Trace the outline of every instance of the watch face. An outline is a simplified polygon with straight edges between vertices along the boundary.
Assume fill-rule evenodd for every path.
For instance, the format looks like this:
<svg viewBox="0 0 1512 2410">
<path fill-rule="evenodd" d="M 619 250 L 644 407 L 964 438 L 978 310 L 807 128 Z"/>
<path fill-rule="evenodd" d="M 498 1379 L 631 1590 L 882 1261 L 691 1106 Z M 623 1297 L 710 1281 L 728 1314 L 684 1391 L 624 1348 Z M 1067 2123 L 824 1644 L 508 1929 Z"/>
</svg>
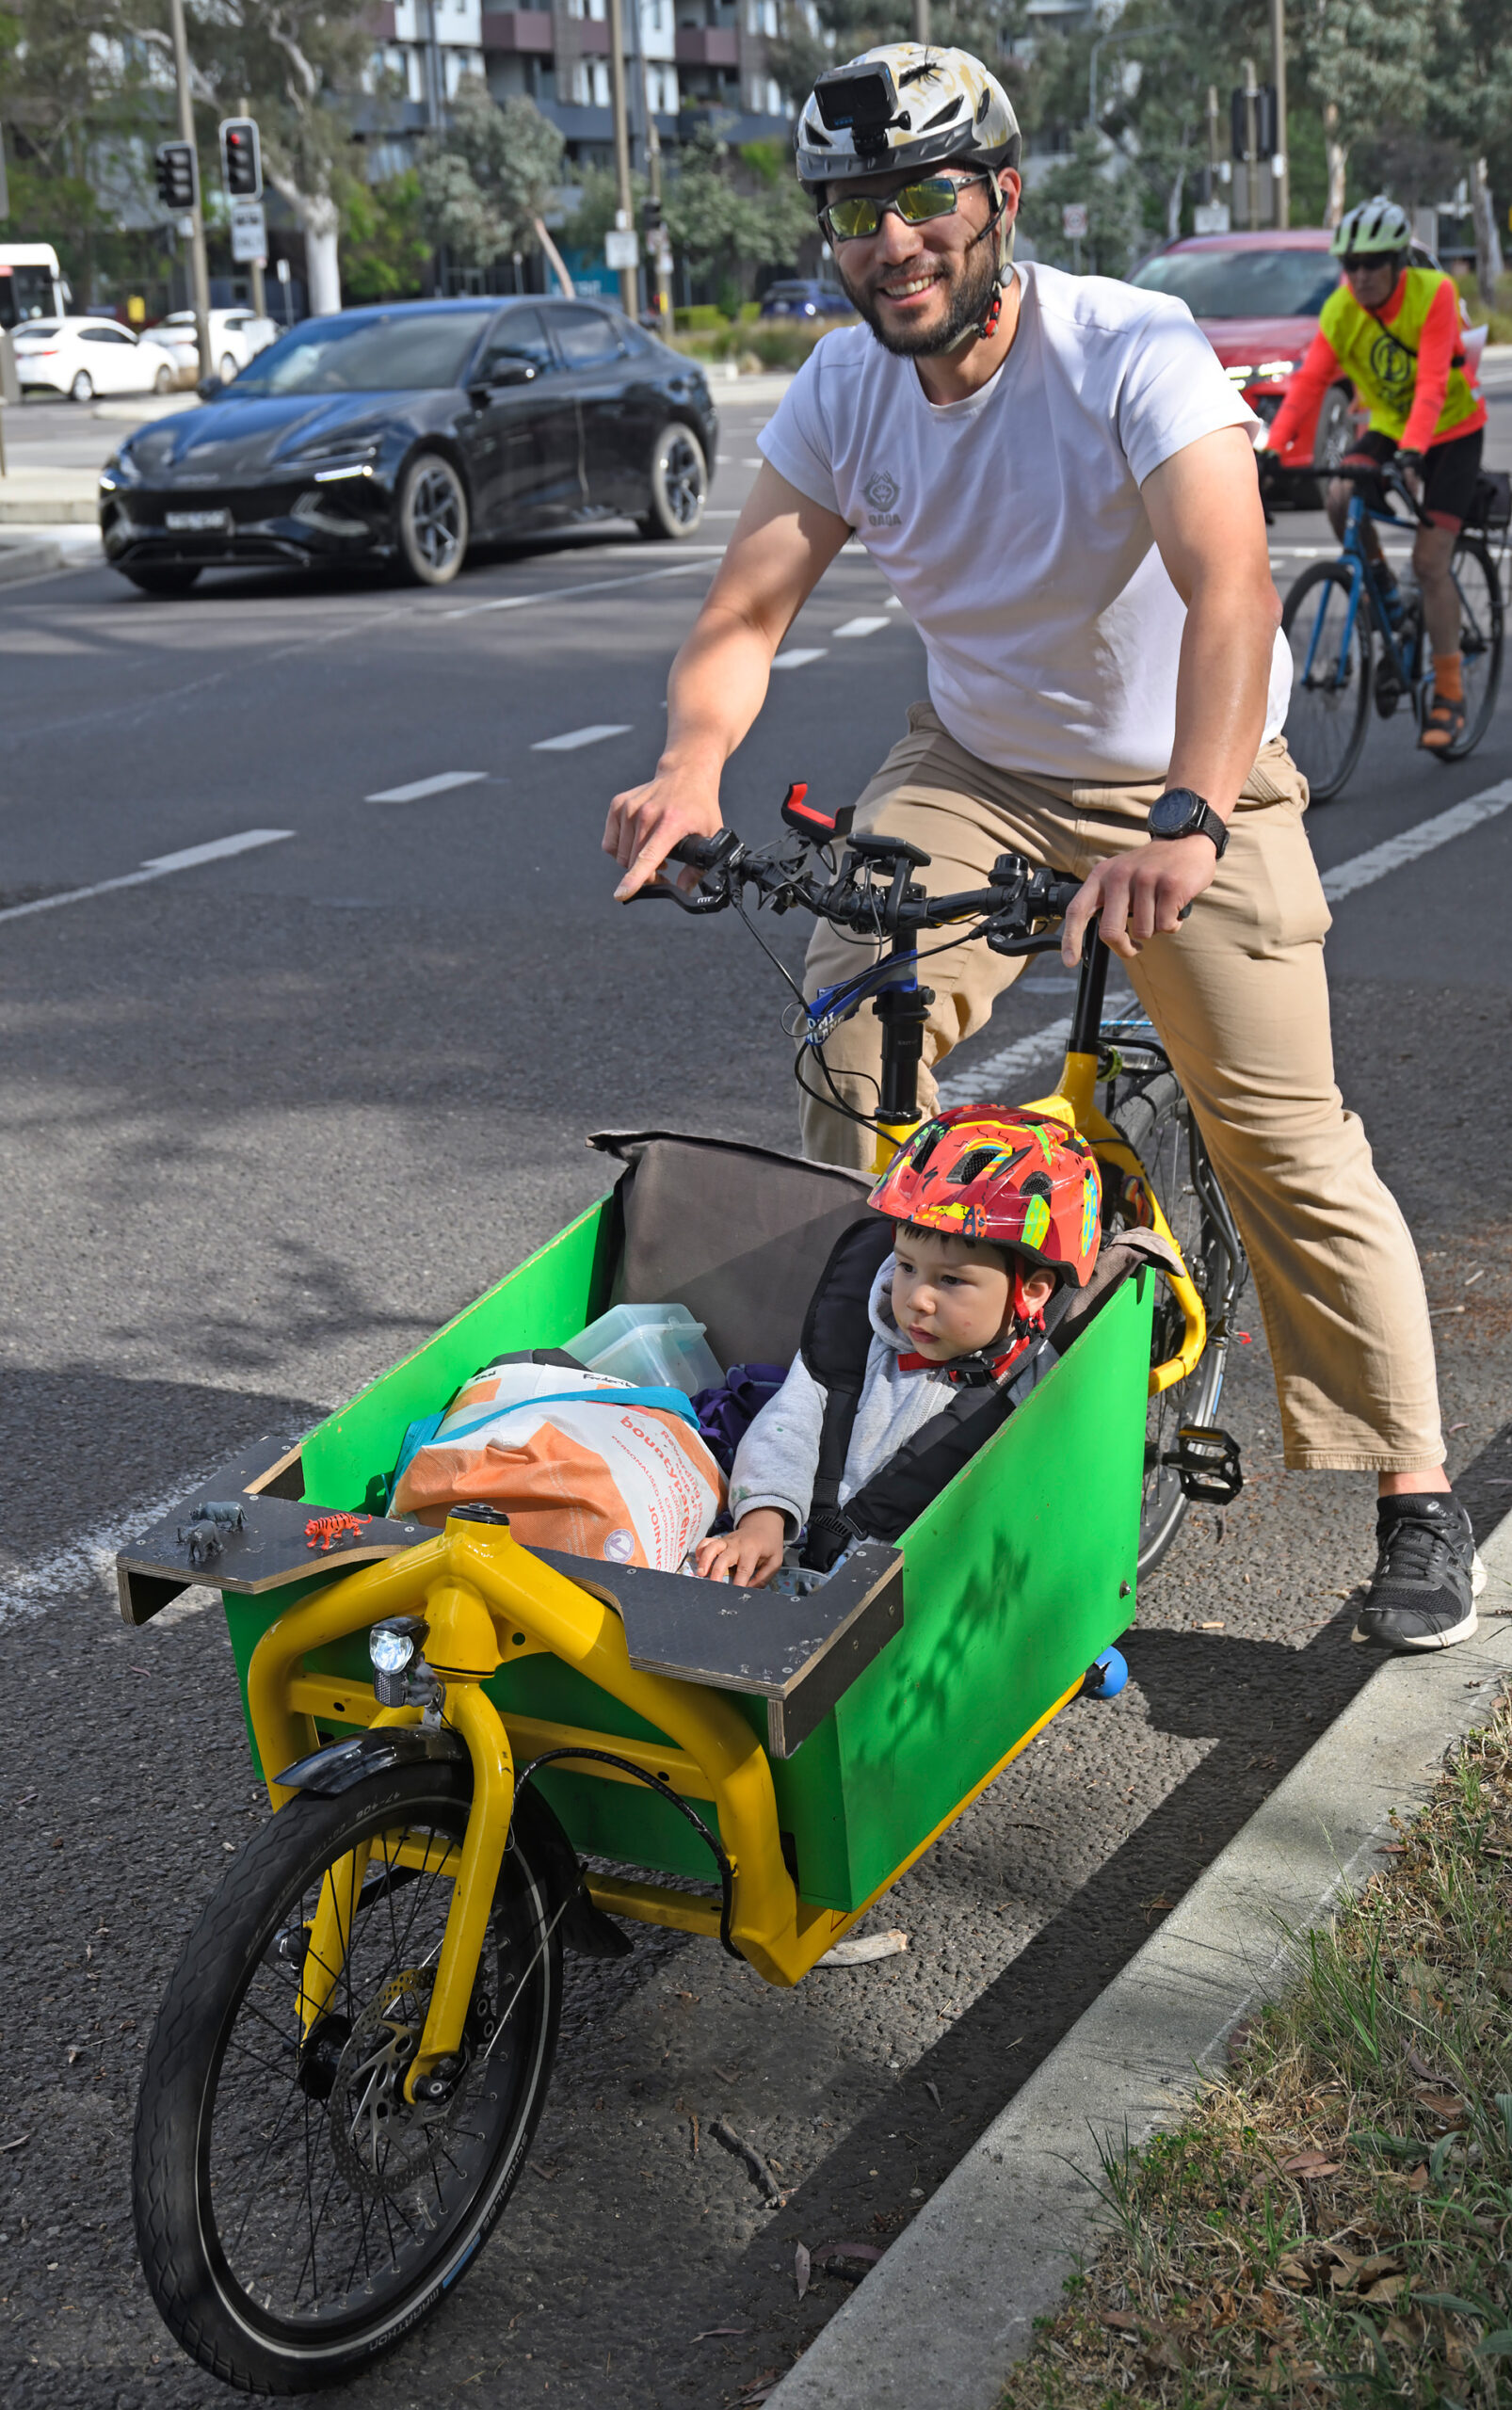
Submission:
<svg viewBox="0 0 1512 2410">
<path fill-rule="evenodd" d="M 1190 832 L 1200 819 L 1203 808 L 1200 798 L 1188 790 L 1173 790 L 1161 796 L 1150 809 L 1150 825 L 1152 833 L 1164 837 L 1178 837 Z"/>
</svg>

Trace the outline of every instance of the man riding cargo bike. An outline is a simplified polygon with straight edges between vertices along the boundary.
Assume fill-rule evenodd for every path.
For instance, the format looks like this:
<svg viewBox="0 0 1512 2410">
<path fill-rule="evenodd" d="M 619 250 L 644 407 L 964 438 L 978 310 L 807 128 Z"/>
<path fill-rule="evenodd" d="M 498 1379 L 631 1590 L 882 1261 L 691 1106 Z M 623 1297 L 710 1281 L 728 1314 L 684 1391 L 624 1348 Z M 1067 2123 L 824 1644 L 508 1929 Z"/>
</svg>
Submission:
<svg viewBox="0 0 1512 2410">
<path fill-rule="evenodd" d="M 1064 959 L 1074 966 L 1094 916 L 1162 1039 L 1251 1259 L 1276 1373 L 1288 1466 L 1376 1472 L 1378 1555 L 1356 1636 L 1390 1647 L 1439 1647 L 1470 1635 L 1481 1580 L 1469 1521 L 1447 1485 L 1427 1308 L 1411 1238 L 1334 1083 L 1322 947 L 1329 918 L 1302 823 L 1307 792 L 1281 736 L 1290 684 L 1252 449 L 1257 423 L 1179 301 L 1011 259 L 1021 137 L 1006 94 L 967 53 L 907 42 L 881 46 L 822 77 L 800 116 L 796 163 L 861 324 L 824 338 L 759 440 L 765 461 L 669 683 L 667 742 L 652 779 L 614 798 L 604 837 L 626 900 L 651 880 L 677 844 L 718 830 L 721 771 L 761 711 L 772 660 L 797 611 L 853 533 L 864 543 L 913 618 L 928 654 L 930 695 L 859 799 L 857 831 L 913 844 L 925 889 L 978 885 L 1006 851 L 1084 881 L 1065 921 Z M 804 1097 L 804 1151 L 820 1162 L 867 1164 L 881 1042 L 877 1020 L 862 1011 L 828 1039 L 826 1092 Z M 919 1106 L 934 1109 L 934 1068 L 987 1020 L 1021 960 L 968 943 L 932 956 Z M 805 993 L 818 997 L 855 970 L 855 936 L 819 922 L 809 951 Z"/>
<path fill-rule="evenodd" d="M 1342 467 L 1355 472 L 1392 464 L 1421 501 L 1424 517 L 1411 558 L 1433 656 L 1433 687 L 1419 740 L 1424 750 L 1448 752 L 1464 738 L 1467 715 L 1462 673 L 1460 600 L 1450 570 L 1456 543 L 1474 506 L 1488 411 L 1464 346 L 1459 294 L 1452 277 L 1436 269 L 1409 265 L 1410 228 L 1403 209 L 1381 195 L 1347 213 L 1329 246 L 1343 266 L 1343 281 L 1324 305 L 1316 333 L 1261 448 L 1286 464 L 1310 445 L 1319 403 L 1330 386 L 1346 377 L 1369 410 L 1369 428 L 1343 457 Z M 1396 585 L 1368 518 L 1360 533 L 1389 613 L 1396 600 Z M 1329 481 L 1325 501 L 1335 532 L 1343 537 L 1354 486 L 1342 476 Z"/>
</svg>

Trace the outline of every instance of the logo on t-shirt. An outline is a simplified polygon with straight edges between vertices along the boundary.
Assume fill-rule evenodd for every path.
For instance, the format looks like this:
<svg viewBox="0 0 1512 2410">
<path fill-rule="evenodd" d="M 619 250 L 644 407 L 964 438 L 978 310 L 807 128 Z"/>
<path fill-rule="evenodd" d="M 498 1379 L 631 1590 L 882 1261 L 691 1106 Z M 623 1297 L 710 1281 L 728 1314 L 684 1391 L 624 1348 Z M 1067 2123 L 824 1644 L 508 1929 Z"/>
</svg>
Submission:
<svg viewBox="0 0 1512 2410">
<path fill-rule="evenodd" d="M 869 522 L 874 525 L 893 525 L 901 523 L 894 511 L 900 490 L 896 481 L 888 471 L 876 472 L 861 490 L 865 498 L 873 506 Z"/>
<path fill-rule="evenodd" d="M 1382 388 L 1392 393 L 1400 391 L 1412 381 L 1416 366 L 1414 355 L 1384 329 L 1373 343 L 1370 354 L 1370 366 Z"/>
</svg>

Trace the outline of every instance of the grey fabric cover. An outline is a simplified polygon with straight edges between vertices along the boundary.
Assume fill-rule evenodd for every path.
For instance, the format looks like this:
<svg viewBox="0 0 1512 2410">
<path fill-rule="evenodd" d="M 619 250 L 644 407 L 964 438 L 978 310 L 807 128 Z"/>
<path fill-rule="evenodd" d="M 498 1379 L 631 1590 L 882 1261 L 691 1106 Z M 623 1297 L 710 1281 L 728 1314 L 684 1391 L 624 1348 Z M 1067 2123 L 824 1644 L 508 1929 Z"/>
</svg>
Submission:
<svg viewBox="0 0 1512 2410">
<path fill-rule="evenodd" d="M 1068 1302 L 1052 1327 L 1051 1338 L 1056 1353 L 1063 1356 L 1080 1334 L 1088 1326 L 1124 1282 L 1143 1266 L 1180 1272 L 1182 1261 L 1173 1245 L 1154 1231 L 1135 1227 L 1122 1229 L 1103 1239 L 1092 1276 L 1085 1290 L 1066 1292 Z"/>
<path fill-rule="evenodd" d="M 870 1178 L 751 1146 L 687 1134 L 650 1132 L 597 1133 L 589 1142 L 629 1166 L 617 1192 L 623 1233 L 613 1288 L 613 1302 L 680 1302 L 707 1326 L 708 1342 L 722 1366 L 751 1361 L 789 1364 L 797 1352 L 805 1311 L 836 1239 L 864 1211 Z"/>
</svg>

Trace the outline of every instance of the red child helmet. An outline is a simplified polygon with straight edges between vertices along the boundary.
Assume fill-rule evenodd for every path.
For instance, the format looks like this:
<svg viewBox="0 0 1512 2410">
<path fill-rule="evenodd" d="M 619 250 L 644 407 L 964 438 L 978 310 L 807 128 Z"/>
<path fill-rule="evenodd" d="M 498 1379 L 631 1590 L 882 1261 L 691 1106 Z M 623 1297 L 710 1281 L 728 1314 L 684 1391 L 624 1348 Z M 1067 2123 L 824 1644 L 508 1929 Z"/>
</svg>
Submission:
<svg viewBox="0 0 1512 2410">
<path fill-rule="evenodd" d="M 898 1221 L 1005 1247 L 1040 1268 L 1055 1272 L 1079 1288 L 1086 1285 L 1097 1257 L 1101 1225 L 1101 1181 L 1097 1160 L 1085 1140 L 1059 1121 L 991 1105 L 965 1105 L 936 1116 L 922 1124 L 894 1158 L 871 1193 L 870 1207 Z"/>
</svg>

